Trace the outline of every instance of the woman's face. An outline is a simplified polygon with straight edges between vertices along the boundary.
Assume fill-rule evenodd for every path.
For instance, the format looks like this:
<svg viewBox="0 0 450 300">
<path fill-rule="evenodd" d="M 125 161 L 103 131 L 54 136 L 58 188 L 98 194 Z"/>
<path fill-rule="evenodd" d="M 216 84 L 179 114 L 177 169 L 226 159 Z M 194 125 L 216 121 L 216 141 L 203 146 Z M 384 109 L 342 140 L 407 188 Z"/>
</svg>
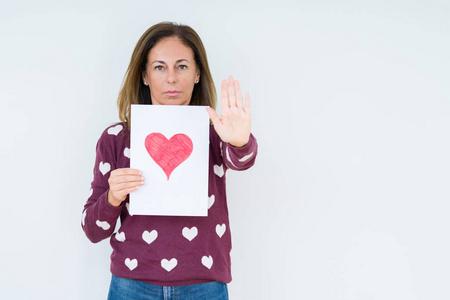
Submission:
<svg viewBox="0 0 450 300">
<path fill-rule="evenodd" d="M 191 48 L 185 45 L 176 37 L 170 37 L 160 40 L 148 53 L 146 70 L 143 74 L 144 84 L 146 81 L 150 89 L 152 104 L 157 105 L 189 105 L 191 98 L 195 82 L 199 79 L 200 75 L 195 62 L 193 52 Z"/>
</svg>

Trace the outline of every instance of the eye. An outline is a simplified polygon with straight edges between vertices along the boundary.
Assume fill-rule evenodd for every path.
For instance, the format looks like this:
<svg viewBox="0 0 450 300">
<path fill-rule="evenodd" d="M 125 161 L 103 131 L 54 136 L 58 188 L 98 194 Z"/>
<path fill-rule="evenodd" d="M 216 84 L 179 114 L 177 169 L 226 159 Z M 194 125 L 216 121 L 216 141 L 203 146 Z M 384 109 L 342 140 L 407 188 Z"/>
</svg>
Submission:
<svg viewBox="0 0 450 300">
<path fill-rule="evenodd" d="M 159 71 L 163 70 L 163 66 L 159 65 L 157 66 L 155 66 L 155 70 L 158 70 Z"/>
<path fill-rule="evenodd" d="M 183 70 L 189 68 L 185 65 L 179 65 L 178 69 L 179 68 L 181 70 Z"/>
</svg>

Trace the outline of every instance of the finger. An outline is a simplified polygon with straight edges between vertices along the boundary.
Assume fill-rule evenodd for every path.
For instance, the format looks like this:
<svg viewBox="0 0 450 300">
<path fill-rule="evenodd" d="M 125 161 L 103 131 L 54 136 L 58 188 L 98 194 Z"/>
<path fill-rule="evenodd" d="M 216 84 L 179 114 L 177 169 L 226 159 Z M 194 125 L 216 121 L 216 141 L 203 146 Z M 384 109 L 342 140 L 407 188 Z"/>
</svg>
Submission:
<svg viewBox="0 0 450 300">
<path fill-rule="evenodd" d="M 221 121 L 215 110 L 210 107 L 207 107 L 206 109 L 212 122 L 213 122 L 214 127 L 217 127 L 215 126 L 220 125 Z"/>
<path fill-rule="evenodd" d="M 123 191 L 126 193 L 125 196 L 139 189 L 139 186 L 136 186 L 136 187 L 125 190 Z"/>
<path fill-rule="evenodd" d="M 234 81 L 232 76 L 230 74 L 228 81 L 228 88 L 227 93 L 228 91 L 228 97 L 229 107 L 236 107 L 236 99 L 235 94 Z"/>
<path fill-rule="evenodd" d="M 224 80 L 222 81 L 221 90 L 221 112 L 222 112 L 229 107 L 228 99 L 227 84 L 226 80 Z"/>
<path fill-rule="evenodd" d="M 144 177 L 140 175 L 123 175 L 117 178 L 117 183 L 138 182 L 144 182 Z"/>
<path fill-rule="evenodd" d="M 139 182 L 134 182 L 120 183 L 113 185 L 112 190 L 119 193 L 125 190 L 132 188 L 138 187 L 144 184 L 145 183 L 141 181 Z"/>
<path fill-rule="evenodd" d="M 141 176 L 121 176 L 119 177 L 113 177 L 115 178 L 110 177 L 108 180 L 109 185 L 111 190 L 115 191 L 116 192 L 135 186 L 139 186 L 144 184 L 145 182 L 143 177 Z"/>
<path fill-rule="evenodd" d="M 142 176 L 140 171 L 136 172 L 132 171 L 130 175 L 130 171 L 118 171 L 120 172 L 112 173 L 108 181 L 111 184 L 115 184 L 127 182 L 137 182 L 144 181 L 144 177 Z"/>
<path fill-rule="evenodd" d="M 141 172 L 131 172 L 133 173 L 127 172 L 122 172 L 114 174 L 116 178 L 117 177 L 122 179 L 120 180 L 127 180 L 129 178 L 138 178 L 143 177 Z"/>
<path fill-rule="evenodd" d="M 141 171 L 137 169 L 125 168 L 118 168 L 120 169 L 116 169 L 110 173 L 115 173 L 117 175 L 122 175 L 126 174 L 135 175 L 141 175 L 142 173 Z"/>
<path fill-rule="evenodd" d="M 127 194 L 131 192 L 129 191 L 133 191 L 139 189 L 140 185 L 132 185 L 134 186 L 129 186 L 118 189 L 119 188 L 110 188 L 110 191 L 113 197 L 113 199 L 120 201 L 123 201 Z"/>
<path fill-rule="evenodd" d="M 119 201 L 123 201 L 130 192 L 134 191 L 139 189 L 140 185 L 132 185 L 134 186 L 130 186 L 124 187 L 120 189 L 110 189 L 112 195 L 115 200 Z"/>
<path fill-rule="evenodd" d="M 251 107 L 250 104 L 251 104 L 250 101 L 250 96 L 248 92 L 246 92 L 245 97 L 245 102 L 244 111 L 250 114 Z"/>
<path fill-rule="evenodd" d="M 134 186 L 136 187 L 127 188 L 129 189 L 124 189 L 120 191 L 112 192 L 112 195 L 111 195 L 114 200 L 122 202 L 123 201 L 126 199 L 127 195 L 134 191 L 138 190 L 139 186 Z"/>
<path fill-rule="evenodd" d="M 242 109 L 243 105 L 243 100 L 242 93 L 241 91 L 239 82 L 236 80 L 234 81 L 235 85 L 236 102 L 236 106 L 240 109 Z"/>
</svg>

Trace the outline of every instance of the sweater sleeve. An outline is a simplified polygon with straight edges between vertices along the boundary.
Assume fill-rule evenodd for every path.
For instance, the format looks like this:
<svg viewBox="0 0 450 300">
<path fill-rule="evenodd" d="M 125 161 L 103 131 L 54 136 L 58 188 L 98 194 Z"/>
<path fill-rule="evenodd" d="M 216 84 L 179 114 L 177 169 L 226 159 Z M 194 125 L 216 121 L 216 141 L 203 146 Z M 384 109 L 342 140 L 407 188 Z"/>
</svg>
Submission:
<svg viewBox="0 0 450 300">
<path fill-rule="evenodd" d="M 250 134 L 249 142 L 245 146 L 241 147 L 235 147 L 228 143 L 222 143 L 222 147 L 223 159 L 225 164 L 227 168 L 234 170 L 246 170 L 253 166 L 255 162 L 256 158 L 258 145 L 256 140 L 252 134 Z"/>
<path fill-rule="evenodd" d="M 118 218 L 121 212 L 122 206 L 116 207 L 108 203 L 107 198 L 109 187 L 108 181 L 110 174 L 116 167 L 115 147 L 113 137 L 105 130 L 98 142 L 96 148 L 96 156 L 93 174 L 93 180 L 91 184 L 91 191 L 92 193 L 84 207 L 81 223 L 83 229 L 86 235 L 91 242 L 96 243 L 109 237 L 113 233 Z"/>
</svg>

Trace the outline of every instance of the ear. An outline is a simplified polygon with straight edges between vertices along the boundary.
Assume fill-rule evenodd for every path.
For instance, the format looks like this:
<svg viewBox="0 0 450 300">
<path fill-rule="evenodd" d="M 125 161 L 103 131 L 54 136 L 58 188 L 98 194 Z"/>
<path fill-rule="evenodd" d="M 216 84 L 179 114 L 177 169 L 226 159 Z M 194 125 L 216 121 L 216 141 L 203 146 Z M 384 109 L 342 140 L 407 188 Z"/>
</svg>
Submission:
<svg viewBox="0 0 450 300">
<path fill-rule="evenodd" d="M 148 85 L 147 75 L 145 72 L 142 72 L 142 79 L 143 79 L 145 85 Z M 145 84 L 146 83 L 147 81 L 147 84 Z"/>
<path fill-rule="evenodd" d="M 201 72 L 199 67 L 196 63 L 196 81 L 199 81 L 200 79 Z"/>
</svg>

